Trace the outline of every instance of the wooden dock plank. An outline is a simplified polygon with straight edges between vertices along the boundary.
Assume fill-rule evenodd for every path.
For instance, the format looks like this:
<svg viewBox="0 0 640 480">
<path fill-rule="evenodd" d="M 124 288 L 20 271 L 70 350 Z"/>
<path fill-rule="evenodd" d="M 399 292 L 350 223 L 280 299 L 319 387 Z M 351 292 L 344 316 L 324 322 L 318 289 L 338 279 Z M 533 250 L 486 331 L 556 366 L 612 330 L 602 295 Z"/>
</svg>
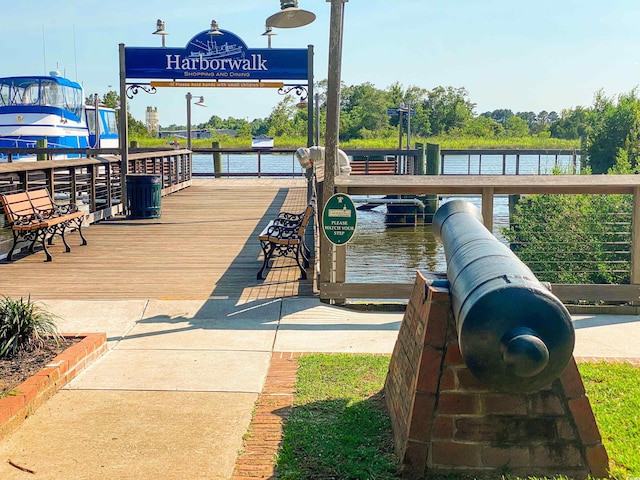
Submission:
<svg viewBox="0 0 640 480">
<path fill-rule="evenodd" d="M 35 299 L 104 299 L 169 298 L 201 299 L 218 296 L 258 299 L 312 294 L 312 281 L 298 281 L 299 271 L 292 260 L 280 260 L 293 267 L 270 269 L 265 281 L 256 281 L 256 274 L 262 262 L 257 233 L 280 211 L 302 211 L 306 203 L 306 185 L 303 179 L 197 179 L 191 187 L 162 199 L 162 215 L 160 219 L 130 220 L 121 217 L 90 225 L 85 232 L 90 245 L 80 248 L 78 235 L 74 232 L 68 236 L 72 251 L 66 254 L 60 240 L 50 248 L 54 261 L 45 264 L 43 252 L 18 256 L 15 262 L 0 261 L 0 294 L 16 298 L 30 296 Z"/>
</svg>

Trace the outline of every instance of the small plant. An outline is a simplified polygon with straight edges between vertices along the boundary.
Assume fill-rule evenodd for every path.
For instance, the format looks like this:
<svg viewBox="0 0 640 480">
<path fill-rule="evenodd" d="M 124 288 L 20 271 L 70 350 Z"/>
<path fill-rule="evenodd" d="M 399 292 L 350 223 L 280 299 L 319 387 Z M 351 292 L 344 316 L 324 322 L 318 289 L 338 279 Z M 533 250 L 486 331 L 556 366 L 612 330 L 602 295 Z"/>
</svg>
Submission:
<svg viewBox="0 0 640 480">
<path fill-rule="evenodd" d="M 51 338 L 58 343 L 60 339 L 56 323 L 57 317 L 45 310 L 29 298 L 25 301 L 21 298 L 17 300 L 4 296 L 0 302 L 0 358 L 7 358 L 13 356 L 19 352 L 43 346 L 46 339 Z"/>
</svg>

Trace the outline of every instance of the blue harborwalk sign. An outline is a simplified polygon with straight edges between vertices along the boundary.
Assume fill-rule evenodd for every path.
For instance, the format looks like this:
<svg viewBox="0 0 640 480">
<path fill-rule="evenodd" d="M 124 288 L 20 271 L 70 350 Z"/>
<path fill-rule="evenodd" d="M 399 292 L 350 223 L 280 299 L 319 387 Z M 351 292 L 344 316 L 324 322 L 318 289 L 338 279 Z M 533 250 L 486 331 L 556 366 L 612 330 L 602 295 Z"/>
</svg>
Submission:
<svg viewBox="0 0 640 480">
<path fill-rule="evenodd" d="M 357 211 L 353 202 L 349 196 L 341 193 L 337 193 L 330 197 L 325 206 L 322 217 L 322 228 L 325 235 L 330 242 L 335 245 L 343 245 L 349 242 L 353 238 L 357 224 Z"/>
<path fill-rule="evenodd" d="M 266 80 L 271 79 L 308 80 L 308 49 L 250 49 L 241 38 L 226 30 L 219 30 L 223 35 L 209 35 L 207 31 L 203 31 L 191 39 L 184 48 L 125 47 L 125 73 L 127 78 L 147 79 L 200 80 Z"/>
</svg>

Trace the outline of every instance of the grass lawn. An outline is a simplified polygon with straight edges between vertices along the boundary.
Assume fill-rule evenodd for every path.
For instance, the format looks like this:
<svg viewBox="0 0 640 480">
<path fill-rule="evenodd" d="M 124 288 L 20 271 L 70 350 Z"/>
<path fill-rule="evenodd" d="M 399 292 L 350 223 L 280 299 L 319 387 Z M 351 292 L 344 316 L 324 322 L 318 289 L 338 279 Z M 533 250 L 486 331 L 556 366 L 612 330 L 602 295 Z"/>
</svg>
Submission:
<svg viewBox="0 0 640 480">
<path fill-rule="evenodd" d="M 439 144 L 443 149 L 561 149 L 573 150 L 580 148 L 579 141 L 527 136 L 527 137 L 486 138 L 449 136 L 442 137 L 414 138 L 414 142 Z M 398 149 L 398 136 L 389 137 L 364 140 L 356 139 L 339 143 L 341 149 Z M 193 148 L 210 148 L 213 141 L 219 141 L 221 148 L 244 148 L 251 151 L 252 138 L 248 137 L 236 137 L 224 136 L 220 138 L 208 139 L 192 139 Z M 133 137 L 129 140 L 138 142 L 140 147 L 169 147 L 168 142 L 177 140 L 185 148 L 186 142 L 184 138 L 165 138 Z M 275 148 L 282 149 L 296 149 L 307 144 L 307 137 L 298 137 L 282 136 L 274 139 Z"/>
<path fill-rule="evenodd" d="M 316 354 L 300 357 L 294 409 L 285 427 L 284 437 L 277 461 L 279 479 L 334 479 L 338 480 L 357 479 L 397 479 L 397 461 L 393 454 L 391 427 L 381 393 L 390 357 L 369 355 Z M 610 364 L 600 363 L 579 365 L 603 439 L 611 460 L 612 473 L 616 479 L 640 477 L 640 368 L 624 364 Z"/>
</svg>

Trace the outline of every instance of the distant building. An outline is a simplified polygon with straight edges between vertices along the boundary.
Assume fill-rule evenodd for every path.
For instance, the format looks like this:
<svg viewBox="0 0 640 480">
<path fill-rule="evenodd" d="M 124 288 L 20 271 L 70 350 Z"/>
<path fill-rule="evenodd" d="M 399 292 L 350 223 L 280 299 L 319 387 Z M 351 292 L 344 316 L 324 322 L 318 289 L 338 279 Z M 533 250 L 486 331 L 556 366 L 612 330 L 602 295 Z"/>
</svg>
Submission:
<svg viewBox="0 0 640 480">
<path fill-rule="evenodd" d="M 157 132 L 158 138 L 169 138 L 174 137 L 187 139 L 187 133 L 186 129 L 184 130 L 163 130 Z M 191 139 L 211 139 L 211 134 L 210 130 L 206 129 L 199 130 L 197 129 L 191 129 Z"/>
<path fill-rule="evenodd" d="M 146 126 L 149 132 L 155 133 L 159 132 L 159 115 L 157 107 L 154 108 L 149 105 L 146 110 L 145 120 Z"/>
<path fill-rule="evenodd" d="M 211 130 L 207 129 L 192 129 L 191 133 L 192 135 L 192 139 L 211 139 L 212 134 L 221 135 L 227 135 L 232 137 L 236 136 L 237 131 L 233 129 L 215 129 Z M 182 129 L 180 130 L 165 130 L 157 131 L 158 138 L 166 138 L 177 137 L 186 139 L 187 135 L 186 129 Z"/>
</svg>

